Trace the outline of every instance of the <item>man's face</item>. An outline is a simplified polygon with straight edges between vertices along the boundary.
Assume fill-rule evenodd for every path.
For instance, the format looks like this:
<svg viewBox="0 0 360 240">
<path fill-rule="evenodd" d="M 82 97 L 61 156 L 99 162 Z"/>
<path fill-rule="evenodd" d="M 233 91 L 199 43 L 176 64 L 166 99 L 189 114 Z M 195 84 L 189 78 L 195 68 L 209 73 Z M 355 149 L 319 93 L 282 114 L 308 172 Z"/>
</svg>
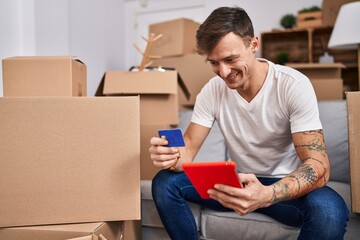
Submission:
<svg viewBox="0 0 360 240">
<path fill-rule="evenodd" d="M 213 50 L 207 57 L 208 62 L 210 63 L 215 74 L 222 78 L 226 83 L 228 87 L 232 89 L 245 90 L 249 87 L 250 82 L 249 80 L 251 77 L 253 71 L 253 67 L 256 61 L 255 54 L 258 47 L 258 41 L 256 37 L 252 39 L 249 47 L 245 46 L 242 38 L 239 36 L 231 32 L 224 36 L 219 42 Z"/>
</svg>

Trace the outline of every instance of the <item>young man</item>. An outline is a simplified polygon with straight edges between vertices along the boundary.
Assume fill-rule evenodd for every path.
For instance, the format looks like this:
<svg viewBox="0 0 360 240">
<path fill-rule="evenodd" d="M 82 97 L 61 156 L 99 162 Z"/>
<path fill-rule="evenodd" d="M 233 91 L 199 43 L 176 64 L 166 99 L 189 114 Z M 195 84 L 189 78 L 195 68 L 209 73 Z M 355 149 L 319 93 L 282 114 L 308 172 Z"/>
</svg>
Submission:
<svg viewBox="0 0 360 240">
<path fill-rule="evenodd" d="M 348 218 L 348 210 L 342 198 L 330 188 L 325 186 L 330 177 L 330 167 L 318 111 L 317 100 L 311 84 L 307 77 L 293 69 L 275 64 L 264 59 L 257 59 L 255 55 L 259 48 L 259 38 L 255 37 L 251 20 L 244 9 L 223 7 L 214 10 L 197 31 L 197 45 L 199 54 L 204 55 L 217 76 L 207 83 L 197 97 L 191 122 L 184 135 L 186 148 L 167 148 L 165 139 L 155 137 L 151 139 L 151 146 L 149 150 L 154 165 L 162 169 L 154 178 L 152 187 L 153 197 L 164 226 L 172 239 L 198 239 L 197 227 L 186 200 L 219 211 L 234 211 L 241 215 L 255 211 L 268 215 L 284 224 L 301 228 L 298 239 L 343 239 Z M 245 184 L 245 188 L 241 189 L 219 184 L 208 192 L 212 199 L 202 200 L 182 170 L 182 163 L 192 161 L 206 138 L 215 120 L 216 120 L 225 138 L 231 160 L 237 163 L 240 178 Z"/>
</svg>

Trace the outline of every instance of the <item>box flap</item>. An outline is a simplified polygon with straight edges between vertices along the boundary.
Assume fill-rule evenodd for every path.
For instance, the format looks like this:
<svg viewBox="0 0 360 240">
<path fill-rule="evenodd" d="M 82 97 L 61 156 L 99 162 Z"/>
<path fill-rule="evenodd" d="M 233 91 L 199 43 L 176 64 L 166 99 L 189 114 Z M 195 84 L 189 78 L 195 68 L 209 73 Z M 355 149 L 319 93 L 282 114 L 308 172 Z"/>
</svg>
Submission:
<svg viewBox="0 0 360 240">
<path fill-rule="evenodd" d="M 178 83 L 185 96 L 187 100 L 189 100 L 191 96 L 191 94 L 184 81 L 181 77 L 179 73 L 178 74 Z"/>
<path fill-rule="evenodd" d="M 33 239 L 50 240 L 91 240 L 96 239 L 105 240 L 115 240 L 119 239 L 124 229 L 124 222 L 118 221 L 113 222 L 104 222 L 86 223 L 72 224 L 52 225 L 36 226 L 22 227 L 4 228 L 0 228 L 0 240 L 6 240 L 10 239 L 23 240 Z"/>
</svg>

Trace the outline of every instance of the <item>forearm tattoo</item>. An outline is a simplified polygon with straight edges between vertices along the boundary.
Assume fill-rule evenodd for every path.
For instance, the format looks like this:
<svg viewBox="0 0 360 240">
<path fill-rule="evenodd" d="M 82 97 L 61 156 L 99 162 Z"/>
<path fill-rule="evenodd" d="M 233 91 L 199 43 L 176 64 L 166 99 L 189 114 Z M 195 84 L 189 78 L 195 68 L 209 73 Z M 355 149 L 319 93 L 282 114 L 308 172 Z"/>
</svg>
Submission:
<svg viewBox="0 0 360 240">
<path fill-rule="evenodd" d="M 275 183 L 272 187 L 273 193 L 272 199 L 272 203 L 276 203 L 287 200 L 291 198 L 291 195 L 289 189 L 289 185 L 285 183 L 281 186 L 280 186 L 276 184 Z"/>
<path fill-rule="evenodd" d="M 304 164 L 295 171 L 287 176 L 286 178 L 293 180 L 294 182 L 292 185 L 292 190 L 291 190 L 289 185 L 287 182 L 283 183 L 275 183 L 273 186 L 273 193 L 272 202 L 274 203 L 294 198 L 299 196 L 301 192 L 301 183 L 305 183 L 308 187 L 312 188 L 317 183 L 318 177 L 317 173 L 316 172 L 310 165 Z"/>
<path fill-rule="evenodd" d="M 317 182 L 321 179 L 324 185 L 326 184 L 327 165 L 324 165 L 323 159 L 318 155 L 319 159 L 316 158 L 316 156 L 311 156 L 307 155 L 309 156 L 301 159 L 303 165 L 287 176 L 282 180 L 272 185 L 273 193 L 272 202 L 274 203 L 295 198 L 317 187 L 319 183 Z M 295 145 L 295 148 L 304 148 L 304 150 L 298 150 L 303 152 L 305 149 L 305 154 L 310 151 L 314 151 L 321 154 L 321 156 L 326 157 L 327 155 L 323 134 L 322 130 L 316 130 L 312 131 L 308 131 L 303 133 L 305 135 L 311 135 L 315 137 L 311 138 L 305 136 L 308 140 L 307 144 Z M 316 171 L 321 169 L 325 173 L 323 177 L 319 178 L 319 172 Z M 315 161 L 316 163 L 314 166 L 310 161 Z"/>
<path fill-rule="evenodd" d="M 288 175 L 288 177 L 293 179 L 297 180 L 298 184 L 298 192 L 300 189 L 300 184 L 299 179 L 301 179 L 306 185 L 310 187 L 314 186 L 316 183 L 318 179 L 317 173 L 316 172 L 310 165 L 304 164 L 295 171 L 292 173 Z"/>
</svg>

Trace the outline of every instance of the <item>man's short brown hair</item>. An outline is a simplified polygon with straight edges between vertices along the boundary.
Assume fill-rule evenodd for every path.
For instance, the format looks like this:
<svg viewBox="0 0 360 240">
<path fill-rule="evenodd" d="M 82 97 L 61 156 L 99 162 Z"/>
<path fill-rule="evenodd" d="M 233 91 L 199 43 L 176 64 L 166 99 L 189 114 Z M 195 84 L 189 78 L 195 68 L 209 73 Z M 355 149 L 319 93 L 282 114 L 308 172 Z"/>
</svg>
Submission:
<svg viewBox="0 0 360 240">
<path fill-rule="evenodd" d="M 246 47 L 250 46 L 250 43 L 254 36 L 254 32 L 252 22 L 245 10 L 241 8 L 237 7 L 221 7 L 214 10 L 204 22 L 202 23 L 197 31 L 196 37 L 197 43 L 197 52 L 201 55 L 206 55 L 211 53 L 211 52 L 216 46 L 220 39 L 229 33 L 232 32 L 242 38 Z"/>
</svg>

